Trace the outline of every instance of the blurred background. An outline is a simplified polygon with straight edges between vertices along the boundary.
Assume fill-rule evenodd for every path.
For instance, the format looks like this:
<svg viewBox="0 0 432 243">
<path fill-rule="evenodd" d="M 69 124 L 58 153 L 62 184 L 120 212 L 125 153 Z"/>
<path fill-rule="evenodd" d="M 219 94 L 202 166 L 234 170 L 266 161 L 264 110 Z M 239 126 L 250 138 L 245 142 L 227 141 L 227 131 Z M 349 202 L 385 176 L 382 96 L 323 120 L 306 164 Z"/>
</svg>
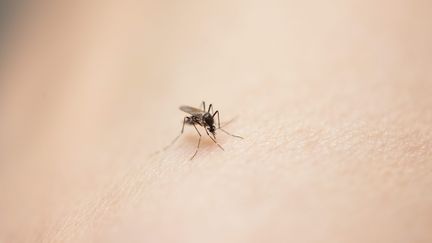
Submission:
<svg viewBox="0 0 432 243">
<path fill-rule="evenodd" d="M 80 1 L 0 1 L 0 242 L 278 242 L 291 240 L 301 242 L 432 242 L 432 199 L 431 195 L 432 107 L 432 2 L 427 0 L 365 1 L 243 1 L 109 1 L 90 0 Z M 177 109 L 181 105 L 199 106 L 202 100 L 215 105 L 224 121 L 238 117 L 227 130 L 246 137 L 244 141 L 217 136 L 226 151 L 222 153 L 205 138 L 196 161 L 187 161 L 195 149 L 197 136 L 188 129 L 184 138 L 166 154 L 148 157 L 169 143 L 179 132 L 184 114 Z"/>
</svg>

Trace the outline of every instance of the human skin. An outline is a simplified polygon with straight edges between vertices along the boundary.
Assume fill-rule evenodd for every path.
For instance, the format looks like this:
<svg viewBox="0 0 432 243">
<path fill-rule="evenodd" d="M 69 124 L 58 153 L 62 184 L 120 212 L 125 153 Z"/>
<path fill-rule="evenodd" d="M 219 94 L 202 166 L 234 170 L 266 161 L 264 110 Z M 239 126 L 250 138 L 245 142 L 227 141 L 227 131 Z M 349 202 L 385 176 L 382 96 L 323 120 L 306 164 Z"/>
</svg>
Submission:
<svg viewBox="0 0 432 243">
<path fill-rule="evenodd" d="M 430 1 L 368 1 L 330 1 L 322 2 L 258 1 L 104 2 L 92 1 L 67 3 L 45 2 L 24 5 L 10 22 L 1 62 L 0 113 L 0 242 L 333 242 L 432 242 L 432 128 L 432 21 Z M 160 151 L 179 134 L 184 113 L 177 109 L 181 105 L 199 106 L 202 99 L 219 111 L 228 131 L 246 137 L 242 141 L 217 131 L 217 140 L 225 148 L 223 152 L 204 135 L 198 154 L 191 160 L 199 138 L 192 127 L 186 127 L 184 135 L 167 151 Z"/>
</svg>

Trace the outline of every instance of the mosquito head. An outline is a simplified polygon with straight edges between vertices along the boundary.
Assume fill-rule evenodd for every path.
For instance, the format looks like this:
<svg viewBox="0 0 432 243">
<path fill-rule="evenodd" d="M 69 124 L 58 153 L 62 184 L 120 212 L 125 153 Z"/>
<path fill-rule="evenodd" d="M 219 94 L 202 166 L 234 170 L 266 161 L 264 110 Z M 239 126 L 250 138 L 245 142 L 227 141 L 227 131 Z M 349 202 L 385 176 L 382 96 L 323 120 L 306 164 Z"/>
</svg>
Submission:
<svg viewBox="0 0 432 243">
<path fill-rule="evenodd" d="M 214 125 L 212 125 L 208 127 L 208 131 L 214 136 L 212 137 L 215 137 L 215 133 L 216 129 Z"/>
</svg>

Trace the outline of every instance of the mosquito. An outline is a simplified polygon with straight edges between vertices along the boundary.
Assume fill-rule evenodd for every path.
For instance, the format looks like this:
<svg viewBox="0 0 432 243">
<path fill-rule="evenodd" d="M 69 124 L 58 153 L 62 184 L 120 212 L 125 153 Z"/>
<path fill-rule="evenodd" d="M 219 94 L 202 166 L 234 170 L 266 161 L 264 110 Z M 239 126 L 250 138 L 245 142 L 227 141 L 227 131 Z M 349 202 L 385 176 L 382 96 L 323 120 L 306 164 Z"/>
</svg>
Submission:
<svg viewBox="0 0 432 243">
<path fill-rule="evenodd" d="M 216 141 L 216 129 L 220 130 L 229 135 L 236 138 L 243 139 L 243 137 L 229 133 L 229 132 L 221 128 L 220 123 L 220 118 L 219 111 L 213 112 L 213 106 L 211 103 L 206 111 L 206 106 L 204 100 L 202 103 L 202 109 L 189 106 L 180 106 L 179 109 L 184 112 L 189 114 L 189 116 L 184 116 L 182 128 L 180 134 L 163 150 L 165 150 L 175 143 L 182 134 L 183 134 L 184 130 L 185 124 L 193 126 L 198 134 L 199 138 L 197 146 L 194 154 L 190 159 L 191 161 L 195 157 L 199 149 L 202 136 L 196 125 L 203 127 L 206 133 L 211 139 L 220 149 L 224 150 L 222 146 Z M 215 118 L 217 114 L 217 129 L 215 124 Z"/>
</svg>

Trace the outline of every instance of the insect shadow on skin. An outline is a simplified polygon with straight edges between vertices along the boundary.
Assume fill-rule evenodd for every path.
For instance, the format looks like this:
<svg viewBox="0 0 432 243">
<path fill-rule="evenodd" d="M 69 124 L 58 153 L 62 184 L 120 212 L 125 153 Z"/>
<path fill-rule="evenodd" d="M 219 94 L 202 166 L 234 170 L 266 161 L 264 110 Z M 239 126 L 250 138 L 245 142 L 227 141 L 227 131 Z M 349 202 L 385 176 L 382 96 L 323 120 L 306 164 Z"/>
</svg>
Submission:
<svg viewBox="0 0 432 243">
<path fill-rule="evenodd" d="M 195 157 L 199 149 L 202 135 L 198 129 L 196 125 L 203 127 L 207 135 L 220 149 L 224 150 L 222 146 L 216 141 L 216 130 L 222 131 L 228 135 L 241 139 L 244 137 L 232 134 L 225 130 L 220 126 L 220 118 L 219 111 L 213 112 L 213 106 L 211 103 L 206 111 L 206 106 L 204 100 L 202 103 L 202 109 L 188 106 L 180 106 L 179 109 L 184 112 L 189 114 L 189 116 L 184 116 L 182 128 L 180 134 L 167 146 L 163 150 L 165 151 L 174 144 L 183 133 L 186 124 L 194 127 L 199 136 L 198 143 L 194 155 L 189 159 L 191 160 Z M 215 122 L 215 118 L 217 115 L 217 128 Z"/>
</svg>

